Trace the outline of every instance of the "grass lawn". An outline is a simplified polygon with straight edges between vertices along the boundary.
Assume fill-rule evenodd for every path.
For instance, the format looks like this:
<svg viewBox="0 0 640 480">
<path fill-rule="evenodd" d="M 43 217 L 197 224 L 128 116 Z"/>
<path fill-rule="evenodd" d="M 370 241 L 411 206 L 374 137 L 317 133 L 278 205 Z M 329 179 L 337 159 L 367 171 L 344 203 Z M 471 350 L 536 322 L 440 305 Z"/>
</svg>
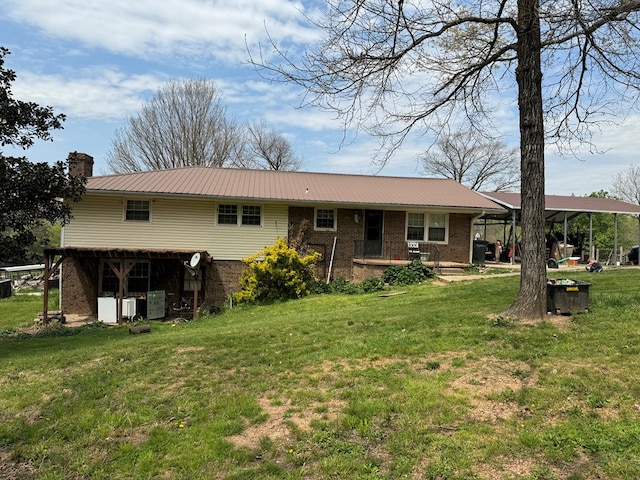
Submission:
<svg viewBox="0 0 640 480">
<path fill-rule="evenodd" d="M 499 277 L 451 283 L 431 282 L 401 289 L 403 293 L 382 298 L 378 294 L 316 296 L 275 305 L 235 308 L 216 316 L 178 324 L 152 322 L 152 333 L 129 336 L 128 327 L 87 326 L 74 329 L 48 329 L 32 335 L 14 333 L 17 325 L 30 324 L 41 307 L 41 298 L 0 300 L 0 478 L 14 479 L 401 479 L 458 480 L 477 479 L 577 480 L 640 479 L 640 269 L 612 269 L 600 274 L 572 272 L 570 277 L 591 282 L 589 313 L 552 317 L 538 325 L 515 322 L 497 316 L 517 295 L 519 277 Z"/>
</svg>

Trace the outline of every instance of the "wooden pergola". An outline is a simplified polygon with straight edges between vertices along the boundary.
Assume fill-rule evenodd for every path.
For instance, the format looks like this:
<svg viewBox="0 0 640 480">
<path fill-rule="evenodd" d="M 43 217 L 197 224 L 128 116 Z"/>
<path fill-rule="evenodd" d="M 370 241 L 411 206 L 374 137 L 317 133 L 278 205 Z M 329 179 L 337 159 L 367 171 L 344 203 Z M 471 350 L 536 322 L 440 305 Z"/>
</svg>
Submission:
<svg viewBox="0 0 640 480">
<path fill-rule="evenodd" d="M 106 259 L 107 263 L 118 279 L 119 283 L 118 300 L 117 322 L 122 324 L 123 314 L 124 286 L 127 276 L 139 260 L 148 259 L 175 259 L 181 262 L 184 267 L 196 280 L 196 287 L 194 291 L 194 317 L 197 313 L 198 297 L 197 277 L 199 269 L 194 269 L 189 262 L 195 253 L 198 253 L 203 260 L 209 258 L 207 251 L 178 250 L 130 249 L 108 248 L 62 247 L 44 249 L 44 267 L 43 278 L 44 282 L 43 315 L 43 323 L 48 324 L 49 280 L 58 270 L 66 258 L 80 257 L 99 258 Z M 126 260 L 131 261 L 127 266 Z"/>
</svg>

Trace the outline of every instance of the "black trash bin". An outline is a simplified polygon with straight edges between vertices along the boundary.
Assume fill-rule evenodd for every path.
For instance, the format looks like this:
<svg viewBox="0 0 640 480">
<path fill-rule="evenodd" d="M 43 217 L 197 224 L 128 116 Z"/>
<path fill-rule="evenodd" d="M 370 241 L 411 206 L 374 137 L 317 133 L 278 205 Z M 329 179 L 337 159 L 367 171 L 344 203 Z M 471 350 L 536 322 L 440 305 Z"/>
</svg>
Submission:
<svg viewBox="0 0 640 480">
<path fill-rule="evenodd" d="M 547 282 L 547 311 L 554 314 L 568 314 L 576 312 L 584 312 L 588 311 L 589 299 L 589 289 L 590 283 L 571 279 L 549 279 Z"/>
<path fill-rule="evenodd" d="M 484 265 L 485 261 L 485 253 L 487 250 L 488 242 L 483 240 L 473 240 L 473 246 L 472 263 Z"/>
<path fill-rule="evenodd" d="M 0 298 L 7 298 L 11 296 L 12 294 L 12 283 L 11 279 L 4 279 L 0 280 Z"/>
</svg>

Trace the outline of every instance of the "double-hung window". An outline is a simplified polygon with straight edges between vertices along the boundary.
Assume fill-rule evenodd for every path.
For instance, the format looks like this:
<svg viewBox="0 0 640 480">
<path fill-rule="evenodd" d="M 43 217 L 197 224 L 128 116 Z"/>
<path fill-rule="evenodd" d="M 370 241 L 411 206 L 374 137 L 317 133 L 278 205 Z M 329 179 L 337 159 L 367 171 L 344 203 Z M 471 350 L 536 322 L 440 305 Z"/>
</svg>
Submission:
<svg viewBox="0 0 640 480">
<path fill-rule="evenodd" d="M 218 224 L 227 225 L 237 225 L 238 221 L 238 216 L 237 205 L 229 204 L 220 204 L 218 207 Z"/>
<path fill-rule="evenodd" d="M 446 243 L 447 239 L 447 214 L 442 214 L 418 212 L 407 212 L 407 241 L 429 242 L 440 243 Z"/>
<path fill-rule="evenodd" d="M 125 220 L 130 221 L 144 221 L 148 222 L 150 219 L 150 204 L 149 200 L 126 200 Z"/>
<path fill-rule="evenodd" d="M 257 205 L 218 204 L 218 225 L 237 225 L 239 224 L 245 226 L 262 226 L 262 207 Z"/>
<path fill-rule="evenodd" d="M 428 241 L 433 242 L 445 242 L 446 238 L 446 214 L 429 214 Z"/>
<path fill-rule="evenodd" d="M 261 207 L 254 205 L 242 205 L 242 225 L 261 226 Z"/>
<path fill-rule="evenodd" d="M 410 212 L 407 216 L 407 240 L 412 241 L 425 241 L 425 213 L 420 213 Z"/>
<path fill-rule="evenodd" d="M 325 209 L 317 208 L 315 211 L 315 230 L 336 230 L 336 209 Z"/>
</svg>

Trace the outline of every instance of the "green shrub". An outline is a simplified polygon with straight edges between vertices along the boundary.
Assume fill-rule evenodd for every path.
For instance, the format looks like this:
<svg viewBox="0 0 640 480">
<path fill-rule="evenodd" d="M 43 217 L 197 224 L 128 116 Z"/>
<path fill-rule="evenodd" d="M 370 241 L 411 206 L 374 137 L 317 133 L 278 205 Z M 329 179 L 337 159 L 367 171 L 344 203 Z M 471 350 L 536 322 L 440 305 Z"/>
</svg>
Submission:
<svg viewBox="0 0 640 480">
<path fill-rule="evenodd" d="M 406 266 L 398 265 L 389 267 L 384 270 L 382 278 L 384 282 L 390 285 L 406 285 L 417 284 L 433 276 L 432 270 L 427 267 L 419 260 L 415 260 Z"/>
<path fill-rule="evenodd" d="M 366 279 L 360 284 L 361 288 L 364 293 L 371 293 L 381 291 L 385 289 L 385 283 L 379 278 L 375 277 L 371 277 Z"/>
<path fill-rule="evenodd" d="M 361 293 L 361 289 L 360 289 L 359 285 L 350 283 L 346 279 L 342 278 L 336 278 L 330 284 L 332 292 L 336 293 L 349 294 L 356 294 Z"/>
<path fill-rule="evenodd" d="M 283 238 L 278 238 L 275 244 L 243 260 L 248 267 L 243 271 L 240 281 L 241 291 L 234 294 L 233 298 L 236 303 L 251 303 L 267 301 L 299 298 L 310 294 L 309 287 L 314 281 L 313 264 L 322 256 L 317 252 L 301 257 L 295 249 L 289 247 Z"/>
<path fill-rule="evenodd" d="M 329 294 L 333 293 L 350 294 L 371 293 L 384 290 L 385 288 L 385 283 L 379 278 L 372 277 L 366 279 L 360 283 L 351 283 L 343 278 L 337 278 L 328 284 L 324 281 L 319 280 L 312 283 L 309 287 L 310 292 L 314 294 Z"/>
<path fill-rule="evenodd" d="M 326 283 L 326 281 L 322 280 L 315 280 L 309 285 L 309 289 L 310 293 L 315 294 L 328 294 L 332 293 L 332 289 L 331 285 Z"/>
</svg>

